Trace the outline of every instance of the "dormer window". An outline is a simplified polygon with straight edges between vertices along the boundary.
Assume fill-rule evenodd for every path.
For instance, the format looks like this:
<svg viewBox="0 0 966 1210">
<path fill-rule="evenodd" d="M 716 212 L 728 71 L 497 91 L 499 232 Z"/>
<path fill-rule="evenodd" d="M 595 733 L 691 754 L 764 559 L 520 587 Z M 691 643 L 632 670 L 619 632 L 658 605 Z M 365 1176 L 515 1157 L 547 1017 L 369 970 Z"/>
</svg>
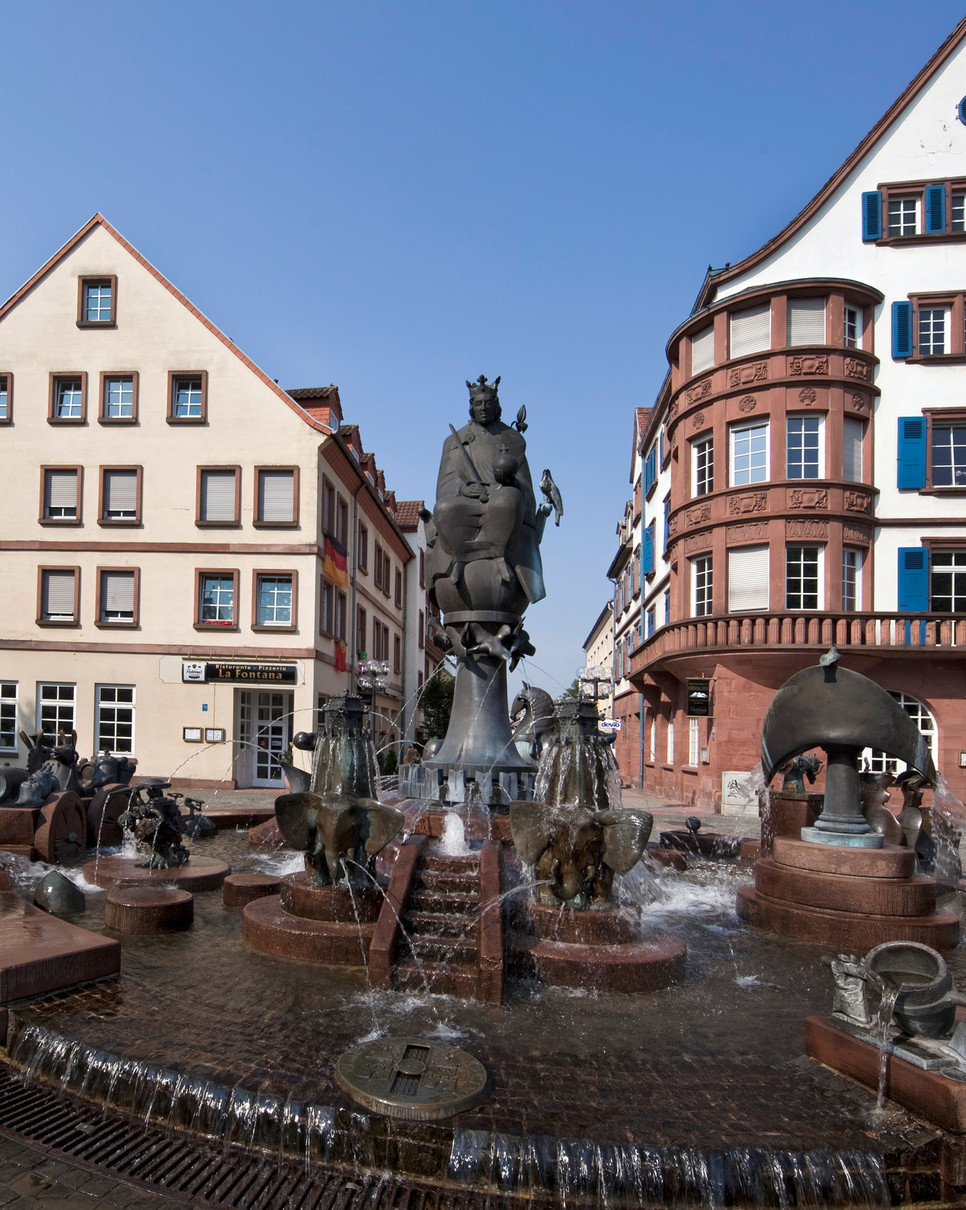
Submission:
<svg viewBox="0 0 966 1210">
<path fill-rule="evenodd" d="M 78 310 L 77 324 L 81 327 L 107 327 L 114 326 L 116 319 L 116 305 L 117 279 L 113 276 L 106 277 L 83 277 L 79 279 Z"/>
</svg>

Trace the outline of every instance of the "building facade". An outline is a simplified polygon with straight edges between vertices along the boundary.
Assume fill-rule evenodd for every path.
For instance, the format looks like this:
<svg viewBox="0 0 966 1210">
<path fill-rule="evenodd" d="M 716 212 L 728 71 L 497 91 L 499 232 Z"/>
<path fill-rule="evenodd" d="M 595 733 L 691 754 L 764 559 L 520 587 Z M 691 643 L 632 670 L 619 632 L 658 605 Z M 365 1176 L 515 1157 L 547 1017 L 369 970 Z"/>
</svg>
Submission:
<svg viewBox="0 0 966 1210">
<path fill-rule="evenodd" d="M 333 693 L 357 688 L 360 662 L 375 659 L 386 665 L 373 704 L 395 733 L 405 696 L 405 589 L 412 551 L 394 518 L 395 502 L 355 426 L 343 424 L 337 387 L 282 391 L 98 214 L 0 308 L 0 462 L 11 508 L 1 543 L 6 593 L 0 625 L 0 760 L 19 764 L 26 750 L 20 733 L 77 731 L 79 753 L 135 754 L 141 774 L 171 777 L 185 785 L 282 787 L 278 761 L 295 731 L 315 729 L 319 705 Z"/>
<path fill-rule="evenodd" d="M 966 100 L 963 96 L 966 32 L 964 21 L 826 185 L 784 230 L 742 262 L 708 274 L 694 308 L 667 341 L 669 373 L 641 433 L 636 452 L 644 466 L 640 583 L 643 627 L 629 656 L 631 684 L 643 697 L 640 725 L 644 782 L 706 807 L 720 804 L 723 788 L 756 768 L 762 719 L 775 690 L 791 675 L 837 644 L 845 665 L 871 677 L 895 695 L 928 735 L 938 767 L 960 797 L 966 792 L 966 414 L 963 402 L 966 359 Z M 868 753 L 871 768 L 885 767 L 883 754 Z"/>
</svg>

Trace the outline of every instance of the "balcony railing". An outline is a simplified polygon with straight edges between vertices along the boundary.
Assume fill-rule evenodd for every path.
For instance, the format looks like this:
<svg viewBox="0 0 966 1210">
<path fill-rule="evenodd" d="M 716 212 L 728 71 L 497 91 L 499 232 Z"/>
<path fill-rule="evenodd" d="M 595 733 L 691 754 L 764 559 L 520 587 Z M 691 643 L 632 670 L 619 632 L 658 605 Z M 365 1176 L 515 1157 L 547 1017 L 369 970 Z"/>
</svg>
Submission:
<svg viewBox="0 0 966 1210">
<path fill-rule="evenodd" d="M 632 654 L 634 670 L 644 668 L 663 658 L 703 651 L 724 650 L 763 650 L 802 647 L 826 649 L 833 645 L 842 650 L 861 648 L 900 651 L 966 648 L 966 618 L 946 614 L 792 612 L 720 615 L 687 619 L 664 626 Z"/>
</svg>

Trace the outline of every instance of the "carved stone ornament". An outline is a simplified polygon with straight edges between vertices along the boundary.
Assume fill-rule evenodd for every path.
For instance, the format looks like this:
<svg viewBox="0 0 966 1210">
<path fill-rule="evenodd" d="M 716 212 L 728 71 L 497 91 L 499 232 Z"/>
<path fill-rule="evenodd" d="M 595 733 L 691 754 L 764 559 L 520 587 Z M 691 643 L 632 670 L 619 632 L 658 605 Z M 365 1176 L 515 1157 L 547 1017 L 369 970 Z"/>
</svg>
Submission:
<svg viewBox="0 0 966 1210">
<path fill-rule="evenodd" d="M 746 395 L 740 402 L 738 406 L 739 410 L 743 413 L 748 413 L 754 410 L 757 405 L 757 399 L 751 395 Z"/>
<path fill-rule="evenodd" d="M 868 410 L 869 404 L 865 396 L 855 392 L 851 397 L 850 402 L 852 409 L 859 412 L 864 412 Z"/>
<path fill-rule="evenodd" d="M 871 366 L 866 362 L 851 357 L 845 359 L 844 367 L 846 375 L 850 377 L 859 378 L 869 381 L 871 377 Z"/>
<path fill-rule="evenodd" d="M 845 524 L 842 528 L 842 539 L 844 543 L 867 545 L 871 542 L 871 534 L 866 528 L 852 525 Z"/>
<path fill-rule="evenodd" d="M 691 423 L 693 429 L 698 430 L 705 424 L 705 417 L 704 413 L 699 411 L 692 418 Z"/>
<path fill-rule="evenodd" d="M 768 523 L 763 521 L 754 523 L 731 525 L 726 528 L 726 541 L 729 546 L 734 544 L 746 542 L 758 542 L 767 540 L 768 534 Z"/>
<path fill-rule="evenodd" d="M 829 364 L 828 357 L 824 355 L 797 355 L 790 358 L 788 368 L 791 375 L 799 376 L 804 374 L 827 375 L 829 371 Z"/>
<path fill-rule="evenodd" d="M 871 502 L 871 497 L 865 492 L 850 490 L 844 491 L 844 505 L 847 510 L 867 512 L 870 508 Z"/>
<path fill-rule="evenodd" d="M 755 492 L 732 497 L 729 501 L 728 506 L 729 515 L 735 516 L 764 511 L 767 505 L 767 492 Z"/>
<path fill-rule="evenodd" d="M 679 514 L 672 516 L 669 521 L 668 528 L 669 537 L 675 537 L 679 530 L 681 518 Z"/>
<path fill-rule="evenodd" d="M 708 522 L 711 518 L 711 506 L 709 502 L 689 510 L 687 514 L 687 522 L 689 526 L 696 526 Z"/>
<path fill-rule="evenodd" d="M 828 509 L 828 494 L 826 489 L 792 489 L 788 495 L 788 508 Z"/>
<path fill-rule="evenodd" d="M 827 539 L 829 530 L 828 522 L 817 520 L 806 520 L 794 520 L 786 522 L 786 539 Z"/>
<path fill-rule="evenodd" d="M 706 378 L 700 382 L 696 383 L 688 388 L 686 392 L 687 399 L 689 403 L 696 403 L 706 398 L 710 395 L 712 385 L 711 378 Z"/>
<path fill-rule="evenodd" d="M 799 398 L 800 402 L 807 406 L 811 406 L 815 401 L 817 397 L 816 391 L 810 387 L 805 387 L 799 393 Z"/>
<path fill-rule="evenodd" d="M 767 380 L 768 376 L 768 369 L 767 362 L 762 361 L 735 367 L 729 371 L 729 386 L 740 386 Z"/>
<path fill-rule="evenodd" d="M 675 399 L 668 407 L 667 416 L 668 422 L 673 421 L 677 414 L 679 409 L 679 400 Z"/>
<path fill-rule="evenodd" d="M 709 548 L 711 545 L 711 536 L 710 532 L 702 532 L 704 533 L 690 534 L 684 539 L 685 553 L 690 554 L 700 550 Z"/>
</svg>

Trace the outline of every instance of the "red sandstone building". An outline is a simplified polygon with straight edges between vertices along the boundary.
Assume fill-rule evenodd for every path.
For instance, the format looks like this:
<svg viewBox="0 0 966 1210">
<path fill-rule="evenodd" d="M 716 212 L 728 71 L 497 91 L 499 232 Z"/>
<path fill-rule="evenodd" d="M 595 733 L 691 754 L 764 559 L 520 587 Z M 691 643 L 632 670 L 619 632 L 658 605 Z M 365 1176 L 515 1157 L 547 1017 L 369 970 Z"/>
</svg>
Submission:
<svg viewBox="0 0 966 1210">
<path fill-rule="evenodd" d="M 615 678 L 623 726 L 618 752 L 624 778 L 709 807 L 735 796 L 756 767 L 762 718 L 777 687 L 836 643 L 847 666 L 869 676 L 897 696 L 920 724 L 953 791 L 966 792 L 966 591 L 966 24 L 964 20 L 833 177 L 784 230 L 739 264 L 708 272 L 693 310 L 667 341 L 669 372 L 653 408 L 637 416 L 632 480 L 634 491 L 609 575 L 615 580 Z"/>
</svg>

